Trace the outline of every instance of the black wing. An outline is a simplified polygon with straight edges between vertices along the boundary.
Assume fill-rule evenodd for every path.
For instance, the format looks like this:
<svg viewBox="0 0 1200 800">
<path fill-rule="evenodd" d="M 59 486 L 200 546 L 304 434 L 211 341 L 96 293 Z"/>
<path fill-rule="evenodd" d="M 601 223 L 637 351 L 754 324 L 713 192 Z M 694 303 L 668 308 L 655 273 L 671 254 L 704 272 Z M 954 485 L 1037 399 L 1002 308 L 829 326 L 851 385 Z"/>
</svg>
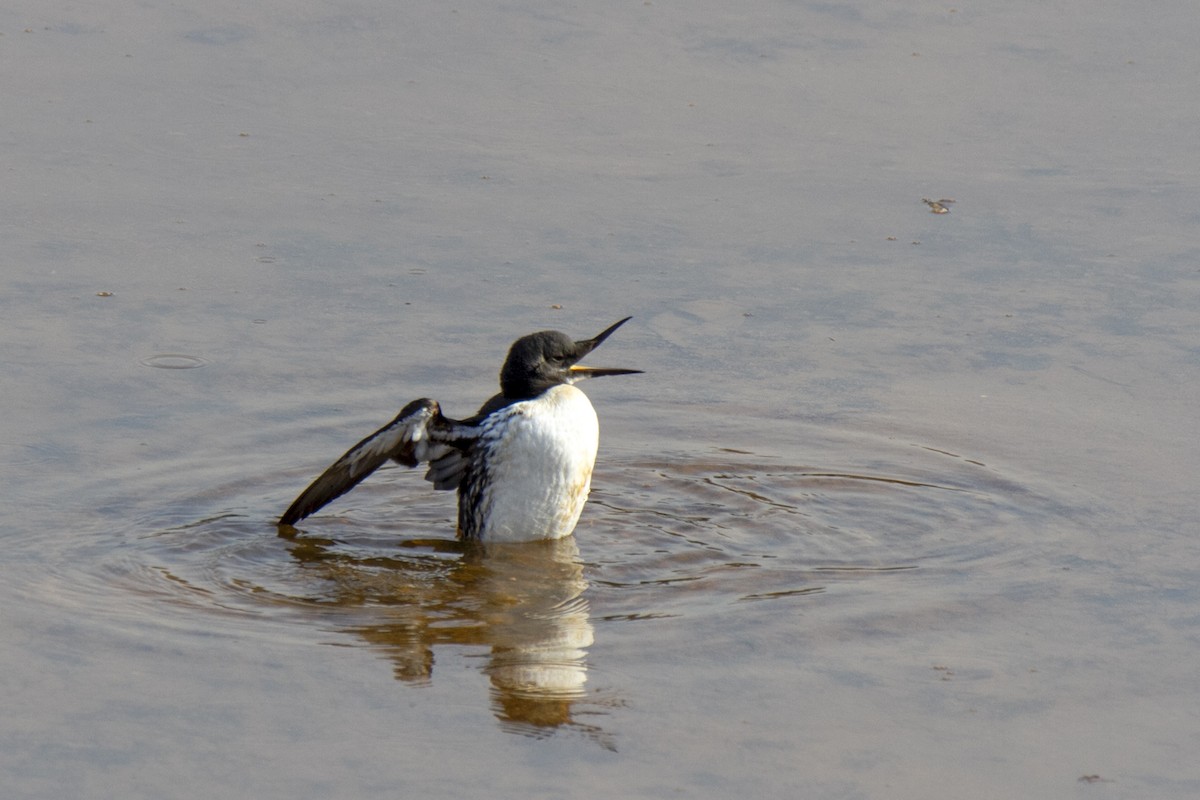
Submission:
<svg viewBox="0 0 1200 800">
<path fill-rule="evenodd" d="M 280 525 L 291 525 L 310 515 L 350 490 L 390 458 L 411 468 L 422 462 L 432 462 L 427 478 L 438 488 L 456 488 L 465 462 L 461 455 L 479 435 L 479 429 L 467 422 L 460 422 L 443 416 L 437 402 L 421 398 L 406 405 L 393 421 L 350 449 L 299 495 L 279 520 Z"/>
</svg>

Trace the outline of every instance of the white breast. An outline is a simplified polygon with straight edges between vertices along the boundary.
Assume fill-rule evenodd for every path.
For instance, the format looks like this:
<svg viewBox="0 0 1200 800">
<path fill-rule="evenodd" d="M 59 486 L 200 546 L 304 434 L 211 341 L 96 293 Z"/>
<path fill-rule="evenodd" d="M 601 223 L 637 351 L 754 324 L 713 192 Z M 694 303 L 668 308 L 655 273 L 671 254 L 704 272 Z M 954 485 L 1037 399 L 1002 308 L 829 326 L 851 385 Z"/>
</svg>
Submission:
<svg viewBox="0 0 1200 800">
<path fill-rule="evenodd" d="M 483 433 L 472 458 L 472 469 L 460 496 L 460 527 L 464 536 L 494 541 L 520 541 L 561 538 L 572 533 L 587 499 L 598 446 L 598 419 L 585 393 L 569 385 L 559 385 L 532 400 L 515 403 L 496 412 L 483 422 Z"/>
</svg>

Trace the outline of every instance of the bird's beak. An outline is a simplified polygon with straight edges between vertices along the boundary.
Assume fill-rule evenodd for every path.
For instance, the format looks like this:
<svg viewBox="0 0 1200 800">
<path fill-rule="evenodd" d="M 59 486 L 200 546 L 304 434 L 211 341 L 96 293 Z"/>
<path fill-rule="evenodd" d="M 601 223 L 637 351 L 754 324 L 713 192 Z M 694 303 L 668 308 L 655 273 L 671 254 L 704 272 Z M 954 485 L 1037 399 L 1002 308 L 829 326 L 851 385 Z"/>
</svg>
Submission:
<svg viewBox="0 0 1200 800">
<path fill-rule="evenodd" d="M 573 365 L 569 368 L 570 376 L 573 381 L 586 378 L 616 375 L 639 374 L 643 372 L 642 370 L 615 368 L 596 368 L 579 365 Z M 610 335 L 632 317 L 626 317 L 613 324 L 592 339 L 577 341 L 575 343 L 578 358 L 584 357 L 607 339 Z"/>
<path fill-rule="evenodd" d="M 589 353 L 606 340 L 610 335 L 632 317 L 626 317 L 610 326 L 594 338 L 587 340 L 576 341 L 575 344 L 577 358 L 581 358 Z"/>
<path fill-rule="evenodd" d="M 619 368 L 595 368 L 578 365 L 569 367 L 569 371 L 572 382 L 586 378 L 618 375 L 639 374 L 643 373 L 643 370 Z"/>
</svg>

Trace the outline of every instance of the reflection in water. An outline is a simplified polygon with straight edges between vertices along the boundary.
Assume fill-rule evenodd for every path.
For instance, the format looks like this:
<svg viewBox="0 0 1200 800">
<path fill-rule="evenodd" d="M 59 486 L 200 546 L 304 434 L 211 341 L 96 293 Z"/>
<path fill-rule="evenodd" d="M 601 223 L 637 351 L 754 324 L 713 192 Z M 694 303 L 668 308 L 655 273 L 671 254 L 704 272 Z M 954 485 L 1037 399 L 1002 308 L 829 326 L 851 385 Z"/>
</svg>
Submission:
<svg viewBox="0 0 1200 800">
<path fill-rule="evenodd" d="M 490 646 L 489 662 L 484 671 L 490 677 L 494 712 L 505 728 L 529 735 L 545 735 L 564 725 L 586 733 L 609 748 L 611 744 L 601 730 L 574 722 L 572 706 L 585 696 L 587 649 L 595 639 L 587 600 L 582 596 L 587 586 L 574 536 L 559 540 L 509 544 L 462 543 L 438 540 L 405 542 L 405 558 L 361 557 L 334 546 L 332 541 L 305 537 L 289 539 L 291 555 L 330 588 L 322 603 L 343 608 L 371 608 L 370 620 L 343 628 L 382 651 L 393 662 L 396 679 L 409 683 L 431 682 L 438 646 Z"/>
</svg>

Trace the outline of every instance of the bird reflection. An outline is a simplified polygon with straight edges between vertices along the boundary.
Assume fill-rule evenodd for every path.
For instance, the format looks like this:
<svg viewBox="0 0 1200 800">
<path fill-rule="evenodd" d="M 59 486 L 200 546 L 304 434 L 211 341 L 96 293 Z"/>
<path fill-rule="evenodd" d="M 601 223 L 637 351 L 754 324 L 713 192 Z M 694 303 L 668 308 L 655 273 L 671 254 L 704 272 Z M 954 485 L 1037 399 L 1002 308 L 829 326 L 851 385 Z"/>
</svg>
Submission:
<svg viewBox="0 0 1200 800">
<path fill-rule="evenodd" d="M 585 698 L 587 648 L 594 642 L 585 592 L 587 584 L 574 537 L 531 542 L 495 544 L 411 540 L 403 543 L 401 554 L 391 557 L 357 554 L 351 548 L 328 539 L 289 538 L 292 556 L 324 585 L 320 604 L 360 621 L 342 628 L 382 651 L 393 662 L 395 678 L 413 685 L 432 682 L 438 646 L 481 646 L 490 648 L 483 671 L 490 678 L 492 709 L 504 729 L 530 736 L 545 736 L 564 726 L 588 735 L 611 749 L 611 740 L 602 730 L 575 721 L 576 705 Z"/>
</svg>

